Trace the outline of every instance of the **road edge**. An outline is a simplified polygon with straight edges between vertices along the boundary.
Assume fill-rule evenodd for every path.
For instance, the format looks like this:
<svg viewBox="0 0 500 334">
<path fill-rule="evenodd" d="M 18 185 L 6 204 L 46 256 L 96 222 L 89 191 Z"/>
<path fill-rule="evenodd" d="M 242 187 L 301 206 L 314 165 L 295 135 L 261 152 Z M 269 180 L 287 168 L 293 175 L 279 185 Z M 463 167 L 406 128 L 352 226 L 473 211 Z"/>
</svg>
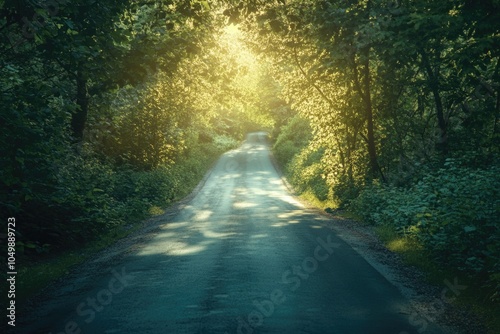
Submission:
<svg viewBox="0 0 500 334">
<path fill-rule="evenodd" d="M 407 316 L 410 323 L 414 322 L 416 325 L 429 324 L 436 326 L 446 334 L 467 334 L 471 333 L 480 334 L 487 334 L 488 332 L 479 319 L 468 311 L 461 310 L 455 305 L 448 303 L 442 298 L 443 292 L 447 287 L 447 283 L 443 281 L 443 286 L 438 287 L 424 281 L 424 273 L 418 269 L 404 263 L 400 255 L 389 250 L 377 236 L 373 227 L 363 225 L 355 220 L 324 211 L 301 197 L 285 176 L 269 145 L 268 153 L 271 162 L 281 180 L 291 195 L 308 210 L 325 217 L 329 218 L 325 224 L 350 246 L 390 283 L 398 289 L 404 297 L 409 300 L 413 312 Z M 433 333 L 425 329 L 418 333 Z M 455 282 L 455 278 L 451 276 L 448 282 Z M 435 310 L 438 303 L 441 310 Z M 471 319 L 472 323 L 465 320 Z"/>
</svg>

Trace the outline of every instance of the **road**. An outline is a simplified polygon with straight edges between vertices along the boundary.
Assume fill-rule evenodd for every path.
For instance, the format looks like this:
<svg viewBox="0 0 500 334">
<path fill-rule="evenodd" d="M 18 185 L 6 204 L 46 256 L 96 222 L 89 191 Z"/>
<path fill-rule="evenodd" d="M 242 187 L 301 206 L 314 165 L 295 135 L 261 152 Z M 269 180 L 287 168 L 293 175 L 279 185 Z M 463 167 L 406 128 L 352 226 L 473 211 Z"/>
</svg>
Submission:
<svg viewBox="0 0 500 334">
<path fill-rule="evenodd" d="M 213 168 L 196 194 L 174 215 L 166 216 L 153 235 L 118 255 L 109 253 L 109 259 L 98 261 L 100 265 L 74 274 L 59 285 L 26 316 L 20 332 L 31 333 L 289 333 L 327 333 L 372 334 L 441 333 L 430 325 L 425 327 L 412 315 L 409 303 L 395 287 L 327 226 L 330 218 L 305 207 L 290 194 L 273 166 L 263 133 L 252 133 L 240 148 L 226 153 Z"/>
</svg>

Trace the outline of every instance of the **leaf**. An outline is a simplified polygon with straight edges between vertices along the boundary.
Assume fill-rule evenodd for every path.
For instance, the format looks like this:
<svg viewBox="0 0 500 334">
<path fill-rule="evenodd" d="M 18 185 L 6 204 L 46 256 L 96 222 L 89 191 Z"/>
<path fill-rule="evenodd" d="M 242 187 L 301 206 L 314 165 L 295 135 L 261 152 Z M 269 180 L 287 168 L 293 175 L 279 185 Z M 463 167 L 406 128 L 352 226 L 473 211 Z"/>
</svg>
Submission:
<svg viewBox="0 0 500 334">
<path fill-rule="evenodd" d="M 18 70 L 10 65 L 6 65 L 5 68 L 10 71 L 16 73 L 18 72 Z"/>
<path fill-rule="evenodd" d="M 73 30 L 75 29 L 74 26 L 73 22 L 72 21 L 68 19 L 69 20 L 64 20 L 66 24 L 69 28 Z"/>
<path fill-rule="evenodd" d="M 464 229 L 465 232 L 468 233 L 475 231 L 476 231 L 477 228 L 474 226 L 465 226 Z"/>
<path fill-rule="evenodd" d="M 200 1 L 200 3 L 204 8 L 206 10 L 210 10 L 210 6 L 208 2 L 209 1 Z"/>
</svg>

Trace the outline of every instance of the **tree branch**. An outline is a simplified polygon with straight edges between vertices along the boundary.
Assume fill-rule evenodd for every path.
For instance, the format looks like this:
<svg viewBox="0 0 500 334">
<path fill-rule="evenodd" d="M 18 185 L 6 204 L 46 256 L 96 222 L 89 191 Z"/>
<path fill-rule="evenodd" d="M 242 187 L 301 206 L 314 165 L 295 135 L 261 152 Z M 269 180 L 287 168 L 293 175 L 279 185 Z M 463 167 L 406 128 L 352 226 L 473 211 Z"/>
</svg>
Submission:
<svg viewBox="0 0 500 334">
<path fill-rule="evenodd" d="M 304 70 L 298 58 L 296 46 L 296 43 L 294 43 L 293 50 L 294 59 L 300 71 L 309 84 L 319 93 L 324 100 L 328 102 L 329 106 L 333 108 L 334 106 L 333 102 L 326 95 L 321 89 L 321 88 L 312 81 Z"/>
</svg>

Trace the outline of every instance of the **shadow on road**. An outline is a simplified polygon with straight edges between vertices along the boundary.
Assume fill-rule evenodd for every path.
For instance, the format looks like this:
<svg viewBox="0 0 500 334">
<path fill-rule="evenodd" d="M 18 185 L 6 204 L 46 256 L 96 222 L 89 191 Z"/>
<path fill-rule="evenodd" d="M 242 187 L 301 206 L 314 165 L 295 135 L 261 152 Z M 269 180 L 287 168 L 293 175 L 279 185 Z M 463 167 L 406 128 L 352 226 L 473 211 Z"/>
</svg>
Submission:
<svg viewBox="0 0 500 334">
<path fill-rule="evenodd" d="M 411 310 L 407 302 L 396 289 L 349 246 L 325 225 L 327 218 L 307 209 L 288 193 L 270 160 L 264 132 L 250 135 L 241 147 L 222 156 L 198 193 L 175 217 L 164 216 L 165 222 L 151 239 L 132 250 L 118 261 L 109 265 L 113 269 L 103 272 L 84 272 L 54 289 L 51 299 L 41 303 L 32 316 L 34 322 L 26 326 L 30 333 L 116 333 L 381 333 L 433 333 L 437 331 L 409 317 Z"/>
</svg>

